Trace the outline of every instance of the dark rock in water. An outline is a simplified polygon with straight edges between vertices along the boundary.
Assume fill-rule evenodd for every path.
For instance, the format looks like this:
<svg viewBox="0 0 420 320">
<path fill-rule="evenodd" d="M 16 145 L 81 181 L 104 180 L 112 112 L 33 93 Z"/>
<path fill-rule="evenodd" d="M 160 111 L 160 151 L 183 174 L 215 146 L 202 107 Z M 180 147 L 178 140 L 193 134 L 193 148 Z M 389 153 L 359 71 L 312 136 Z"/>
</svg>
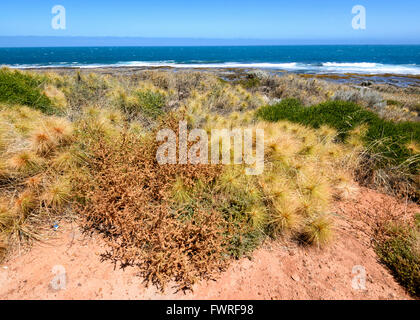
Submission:
<svg viewBox="0 0 420 320">
<path fill-rule="evenodd" d="M 361 86 L 368 87 L 372 85 L 373 83 L 370 81 L 363 81 L 362 83 L 361 81 Z"/>
</svg>

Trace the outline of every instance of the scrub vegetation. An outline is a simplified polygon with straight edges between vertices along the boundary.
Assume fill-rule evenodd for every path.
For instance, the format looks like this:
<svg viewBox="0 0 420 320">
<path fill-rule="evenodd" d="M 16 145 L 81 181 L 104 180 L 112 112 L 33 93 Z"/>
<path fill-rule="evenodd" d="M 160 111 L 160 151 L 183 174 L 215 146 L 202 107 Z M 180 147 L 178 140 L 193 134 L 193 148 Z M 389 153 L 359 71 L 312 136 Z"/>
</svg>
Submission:
<svg viewBox="0 0 420 320">
<path fill-rule="evenodd" d="M 102 257 L 122 267 L 136 266 L 146 281 L 164 289 L 172 281 L 182 290 L 189 289 L 199 280 L 212 278 L 233 260 L 248 255 L 268 238 L 280 238 L 307 246 L 323 247 L 334 240 L 334 201 L 356 197 L 359 183 L 414 201 L 418 200 L 420 135 L 418 122 L 410 121 L 412 114 L 395 119 L 383 116 L 378 108 L 386 108 L 376 94 L 352 94 L 355 89 L 318 80 L 310 80 L 290 75 L 272 76 L 262 72 L 251 73 L 244 79 L 225 81 L 214 74 L 203 72 L 142 71 L 129 76 L 76 73 L 34 73 L 8 70 L 0 69 L 0 253 L 4 256 L 21 245 L 42 238 L 60 219 L 76 219 L 84 230 L 101 234 L 109 247 Z M 156 158 L 158 129 L 169 128 L 177 133 L 179 120 L 185 120 L 190 128 L 202 128 L 209 132 L 218 128 L 264 129 L 265 170 L 260 176 L 244 175 L 245 165 L 186 164 L 182 165 L 158 165 Z M 415 250 L 418 233 L 410 233 L 410 238 L 398 238 L 400 234 L 383 231 L 378 238 L 378 254 L 414 295 L 418 287 Z"/>
</svg>

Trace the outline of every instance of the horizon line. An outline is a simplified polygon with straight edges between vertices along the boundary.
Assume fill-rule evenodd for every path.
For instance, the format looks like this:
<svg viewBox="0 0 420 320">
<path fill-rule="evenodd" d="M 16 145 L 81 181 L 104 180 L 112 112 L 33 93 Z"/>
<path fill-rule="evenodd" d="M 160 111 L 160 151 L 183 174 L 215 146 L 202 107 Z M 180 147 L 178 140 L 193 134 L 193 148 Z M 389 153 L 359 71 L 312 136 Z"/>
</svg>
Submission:
<svg viewBox="0 0 420 320">
<path fill-rule="evenodd" d="M 420 45 L 420 39 L 399 39 L 367 38 L 363 39 L 345 38 L 322 38 L 316 39 L 294 38 L 245 38 L 241 37 L 233 38 L 168 37 L 119 36 L 55 36 L 57 35 L 45 36 L 32 35 L 24 36 L 4 36 L 0 35 L 0 48 L 46 47 L 112 47 L 116 46 L 121 47 L 180 46 L 263 46 L 312 45 Z"/>
</svg>

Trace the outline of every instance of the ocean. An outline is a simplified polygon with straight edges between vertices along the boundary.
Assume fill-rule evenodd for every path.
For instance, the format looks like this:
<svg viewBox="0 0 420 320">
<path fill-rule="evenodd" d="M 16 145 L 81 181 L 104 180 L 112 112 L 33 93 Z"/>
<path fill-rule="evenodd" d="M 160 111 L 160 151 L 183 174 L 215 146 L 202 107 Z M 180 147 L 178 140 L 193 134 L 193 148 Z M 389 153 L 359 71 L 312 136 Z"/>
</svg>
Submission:
<svg viewBox="0 0 420 320">
<path fill-rule="evenodd" d="M 420 45 L 303 45 L 301 46 L 201 46 L 145 47 L 73 47 L 29 48 L 0 48 L 0 65 L 16 68 L 79 67 L 83 68 L 106 67 L 157 67 L 164 66 L 180 68 L 253 68 L 282 70 L 301 73 L 329 74 L 342 73 L 420 75 Z"/>
</svg>

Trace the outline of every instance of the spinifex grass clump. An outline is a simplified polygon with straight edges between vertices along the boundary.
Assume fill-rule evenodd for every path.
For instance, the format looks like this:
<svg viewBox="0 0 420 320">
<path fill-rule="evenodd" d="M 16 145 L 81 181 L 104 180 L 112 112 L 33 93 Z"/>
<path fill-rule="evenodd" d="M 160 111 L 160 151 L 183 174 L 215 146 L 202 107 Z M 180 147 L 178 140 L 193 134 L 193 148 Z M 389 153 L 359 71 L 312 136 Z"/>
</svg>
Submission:
<svg viewBox="0 0 420 320">
<path fill-rule="evenodd" d="M 12 249 L 21 243 L 40 238 L 41 230 L 49 229 L 48 223 L 63 215 L 68 208 L 72 198 L 72 177 L 77 171 L 77 161 L 72 161 L 81 152 L 73 147 L 73 125 L 66 119 L 53 116 L 47 116 L 40 112 L 24 107 L 7 107 L 0 108 L 0 122 L 5 130 L 0 131 L 1 138 L 7 143 L 1 144 L 0 165 L 1 206 L 0 215 L 0 241 L 4 254 L 11 246 Z M 64 154 L 69 154 L 64 161 L 63 157 Z M 63 165 L 68 162 L 75 165 Z"/>
<path fill-rule="evenodd" d="M 348 178 L 348 173 L 354 164 L 354 158 L 351 148 L 335 143 L 337 132 L 326 127 L 316 130 L 288 122 L 283 121 L 278 123 L 261 122 L 257 124 L 257 128 L 264 129 L 266 166 L 263 174 L 258 177 L 267 213 L 267 232 L 274 236 L 289 234 L 293 237 L 307 244 L 324 245 L 331 239 L 333 224 L 331 213 L 333 209 L 331 206 L 333 198 L 340 198 L 353 197 L 355 189 L 351 178 Z"/>
</svg>

